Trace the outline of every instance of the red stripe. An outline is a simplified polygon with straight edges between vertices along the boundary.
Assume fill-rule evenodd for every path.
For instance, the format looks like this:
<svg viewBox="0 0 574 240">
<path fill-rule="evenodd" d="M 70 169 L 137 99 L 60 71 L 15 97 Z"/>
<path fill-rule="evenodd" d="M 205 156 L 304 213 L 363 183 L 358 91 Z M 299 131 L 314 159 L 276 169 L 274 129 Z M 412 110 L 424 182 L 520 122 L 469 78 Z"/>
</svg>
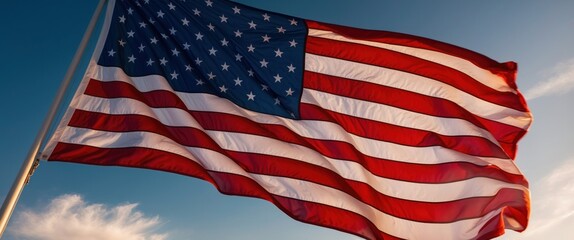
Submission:
<svg viewBox="0 0 574 240">
<path fill-rule="evenodd" d="M 300 108 L 303 116 L 307 119 L 332 122 L 338 124 L 348 132 L 359 136 L 408 146 L 421 147 L 439 146 L 455 150 L 472 156 L 493 157 L 504 159 L 510 158 L 498 146 L 486 139 L 476 136 L 445 136 L 433 132 L 404 127 L 378 122 L 372 120 L 359 118 L 323 109 L 311 104 L 301 104 Z"/>
<path fill-rule="evenodd" d="M 476 97 L 495 104 L 508 107 L 520 111 L 527 111 L 524 105 L 520 102 L 515 94 L 510 92 L 501 92 L 493 89 L 479 82 L 467 75 L 457 70 L 437 63 L 394 51 L 353 43 L 344 42 L 328 39 L 313 37 L 308 37 L 306 45 L 306 52 L 336 58 L 392 69 L 425 77 L 439 81 L 468 93 Z M 353 49 L 348 51 L 341 51 L 341 49 Z"/>
<path fill-rule="evenodd" d="M 105 82 L 94 79 L 90 79 L 89 83 L 85 90 L 84 94 L 87 95 L 105 98 L 131 98 L 145 103 L 151 107 L 163 107 L 176 108 L 184 110 L 188 110 L 185 104 L 176 94 L 163 90 L 156 90 L 148 92 L 141 92 L 138 90 L 131 84 L 119 81 L 115 81 Z"/>
<path fill-rule="evenodd" d="M 245 169 L 253 173 L 301 179 L 337 189 L 347 193 L 355 198 L 388 214 L 400 218 L 423 222 L 447 223 L 465 219 L 477 218 L 504 206 L 511 207 L 523 206 L 525 194 L 523 191 L 514 189 L 501 189 L 495 196 L 470 198 L 447 202 L 433 203 L 412 201 L 396 198 L 382 194 L 369 185 L 361 182 L 343 179 L 334 172 L 318 166 L 281 157 L 257 154 L 228 151 L 229 155 Z"/>
<path fill-rule="evenodd" d="M 373 236 L 373 231 L 381 234 L 372 223 L 360 215 L 345 210 L 310 202 L 282 197 L 270 194 L 254 181 L 242 176 L 226 173 L 207 171 L 196 163 L 178 155 L 158 150 L 141 148 L 125 148 L 105 149 L 73 144 L 59 143 L 55 149 L 49 160 L 54 161 L 65 161 L 99 165 L 111 165 L 153 169 L 181 174 L 199 178 L 209 181 L 222 193 L 255 197 L 265 199 L 274 203 L 290 216 L 298 220 L 318 225 L 330 227 L 362 236 Z M 477 209 L 486 211 L 491 208 L 495 209 L 501 206 L 494 206 L 493 202 L 500 204 L 508 204 L 510 200 L 519 199 L 524 193 L 517 197 L 515 190 L 504 189 L 494 199 L 484 198 L 468 199 L 439 205 L 447 205 L 440 208 L 433 206 L 440 204 L 419 203 L 402 200 L 393 204 L 400 204 L 401 208 L 387 204 L 389 209 L 393 210 L 397 213 L 402 213 L 417 220 L 417 215 L 429 215 L 434 214 L 440 219 L 445 214 L 456 216 L 460 214 L 464 215 Z M 300 170 L 304 170 L 313 175 L 321 175 L 314 166 L 301 166 Z M 331 176 L 322 176 L 320 182 L 337 181 Z M 278 166 L 272 164 L 272 169 L 278 169 L 286 165 Z M 259 169 L 270 167 L 251 164 Z M 370 230 L 364 232 L 365 225 L 370 226 Z M 390 202 L 398 200 L 386 197 Z M 76 155 L 82 155 L 78 162 Z M 510 204 L 508 208 L 513 208 L 515 204 Z M 358 228 L 363 229 L 363 231 L 354 231 Z M 299 166 L 288 166 L 293 169 Z M 265 161 L 275 161 L 275 159 L 269 159 Z M 302 174 L 298 171 L 294 170 L 296 174 Z M 320 220 L 313 216 L 321 216 Z M 297 176 L 302 179 L 307 176 Z M 385 239 L 392 236 L 384 236 Z"/>
<path fill-rule="evenodd" d="M 212 183 L 221 193 L 259 198 L 264 199 L 271 202 L 292 218 L 303 222 L 335 229 L 370 239 L 400 239 L 379 231 L 367 218 L 353 212 L 321 204 L 283 197 L 271 194 L 266 191 L 254 181 L 243 176 L 206 170 L 196 163 L 173 153 L 141 148 L 129 148 L 105 149 L 73 144 L 58 143 L 52 154 L 48 160 L 109 166 L 120 166 L 151 169 L 170 172 L 198 178 Z"/>
<path fill-rule="evenodd" d="M 163 134 L 177 141 L 191 141 L 191 146 L 206 147 L 223 153 L 231 157 L 249 171 L 264 174 L 293 177 L 292 173 L 300 169 L 307 169 L 297 173 L 301 175 L 297 177 L 342 190 L 369 204 L 398 217 L 408 217 L 417 221 L 451 221 L 473 217 L 482 213 L 470 210 L 464 210 L 464 206 L 484 206 L 477 208 L 483 210 L 496 209 L 502 206 L 508 206 L 507 201 L 513 199 L 521 199 L 520 196 L 505 195 L 502 190 L 493 200 L 486 198 L 475 198 L 456 201 L 449 203 L 441 203 L 437 206 L 429 206 L 430 203 L 421 203 L 391 198 L 380 194 L 366 184 L 338 178 L 333 172 L 313 165 L 309 166 L 299 166 L 300 164 L 309 165 L 288 159 L 283 159 L 267 166 L 260 161 L 256 164 L 249 165 L 247 161 L 255 161 L 258 156 L 275 161 L 273 157 L 250 154 L 243 158 L 237 156 L 238 153 L 222 150 L 213 142 L 199 130 L 191 128 L 174 128 L 162 125 L 154 119 L 142 116 L 132 115 L 129 116 L 109 116 L 113 117 L 123 117 L 134 118 L 133 121 L 126 119 L 107 119 L 101 116 L 83 116 L 97 123 L 87 124 L 105 126 L 102 130 L 129 131 L 138 131 L 148 128 L 150 132 L 165 131 Z M 159 105 L 169 105 L 181 108 L 185 105 L 172 93 L 165 91 L 155 91 L 148 93 L 140 93 L 128 84 L 118 82 L 114 83 L 104 83 L 92 81 L 87 93 L 109 95 L 108 97 L 132 97 L 146 103 L 152 102 Z M 248 125 L 255 125 L 259 127 L 258 131 L 276 134 L 282 136 L 282 132 L 275 129 L 268 129 L 259 124 L 242 119 L 248 124 L 238 124 L 237 118 L 242 118 L 227 114 L 191 112 L 200 122 L 214 123 L 211 127 L 221 128 L 232 131 L 243 131 L 240 129 L 228 128 L 223 122 L 233 122 L 235 126 L 242 126 L 242 129 L 249 129 Z M 116 122 L 124 122 L 129 129 L 109 129 L 117 127 Z M 325 146 L 331 150 L 341 148 L 340 146 L 332 145 L 325 143 Z M 406 206 L 413 212 L 405 211 L 400 211 L 400 208 L 394 206 Z M 79 110 L 72 119 L 71 124 L 82 114 Z M 126 89 L 126 86 L 115 86 L 115 84 L 124 84 L 130 87 L 125 91 L 119 89 Z M 222 121 L 220 122 L 213 122 L 214 118 Z M 295 133 L 291 133 L 290 137 L 296 137 Z M 140 117 L 148 120 L 140 121 Z M 285 163 L 290 166 L 280 166 Z M 260 169 L 267 169 L 262 173 Z M 159 167 L 150 167 L 154 170 Z M 511 190 L 522 194 L 520 191 Z M 200 138 L 196 135 L 204 135 Z M 469 203 L 464 201 L 475 201 Z M 220 115 L 215 116 L 209 114 Z"/>
<path fill-rule="evenodd" d="M 372 187 L 364 183 L 344 179 L 331 170 L 314 165 L 283 157 L 238 152 L 221 149 L 204 133 L 192 128 L 177 128 L 167 127 L 152 118 L 134 115 L 122 116 L 115 116 L 82 112 L 76 112 L 70 122 L 69 126 L 80 127 L 93 126 L 93 129 L 115 132 L 147 131 L 157 133 L 169 138 L 182 145 L 211 149 L 227 156 L 249 172 L 267 175 L 281 176 L 306 180 L 341 190 L 370 205 L 386 213 L 402 218 L 408 218 L 422 222 L 449 222 L 481 216 L 493 210 L 506 205 L 511 205 L 508 201 L 512 199 L 520 199 L 524 192 L 516 190 L 502 190 L 494 198 L 475 198 L 443 203 L 430 203 L 416 202 L 388 197 L 379 193 Z M 413 172 L 408 167 L 409 171 L 399 171 L 400 168 L 390 169 L 395 172 Z M 441 175 L 451 169 L 442 169 Z M 96 122 L 89 120 L 95 118 L 100 119 Z M 388 170 L 388 165 L 382 167 Z M 467 206 L 475 206 L 468 209 Z"/>
<path fill-rule="evenodd" d="M 515 148 L 508 146 L 514 144 L 502 144 L 507 142 L 517 141 L 526 131 L 520 128 L 500 123 L 479 117 L 470 113 L 465 109 L 447 100 L 429 97 L 415 93 L 369 83 L 355 81 L 337 77 L 324 75 L 310 72 L 305 72 L 305 76 L 304 87 L 307 88 L 353 98 L 387 105 L 432 116 L 463 119 L 481 128 L 488 130 L 499 142 L 506 152 L 504 153 L 495 145 L 488 140 L 484 140 L 466 141 L 467 138 L 460 139 L 453 137 L 449 148 L 454 145 L 463 145 L 459 149 L 461 152 L 473 155 L 492 156 L 503 158 L 515 155 Z M 301 117 L 307 119 L 312 119 L 330 121 L 334 118 L 331 114 L 325 114 L 332 111 L 322 111 L 317 107 L 307 104 L 302 104 L 301 109 Z M 381 130 L 387 134 L 400 129 L 400 133 L 409 137 L 426 137 L 431 133 L 427 131 L 409 129 L 417 133 L 413 135 L 408 134 L 408 129 L 395 126 L 395 129 Z M 352 124 L 347 125 L 350 127 L 361 129 L 363 128 L 363 123 L 358 125 Z M 315 116 L 306 112 L 308 108 L 315 109 L 311 112 L 320 113 Z M 432 132 L 443 141 L 448 136 L 442 136 Z M 399 140 L 398 144 L 413 145 L 408 143 L 401 143 Z M 348 91 L 344 89 L 353 89 L 353 91 Z M 377 124 L 376 129 L 382 127 Z M 347 131 L 358 134 L 352 130 Z M 366 119 L 365 122 L 373 122 Z M 433 145 L 441 145 L 434 142 Z M 421 142 L 421 140 L 416 140 L 416 142 Z M 388 124 L 379 123 L 384 125 Z"/>
<path fill-rule="evenodd" d="M 306 119 L 327 121 L 339 124 L 348 132 L 363 137 L 404 145 L 421 147 L 432 146 L 441 146 L 459 151 L 471 155 L 505 158 L 507 157 L 499 148 L 488 140 L 472 136 L 444 136 L 432 132 L 402 127 L 370 120 L 353 117 L 322 109 L 312 105 L 300 104 L 301 117 Z M 105 98 L 131 98 L 145 103 L 154 108 L 168 107 L 186 110 L 185 105 L 175 94 L 167 91 L 155 91 L 147 93 L 142 93 L 129 84 L 121 82 L 103 82 L 92 80 L 89 84 L 85 94 Z M 263 133 L 253 132 L 252 133 L 264 136 L 270 136 L 265 133 L 275 132 L 264 130 L 268 128 L 280 128 L 276 125 L 255 123 L 249 120 L 238 117 L 237 121 L 247 121 L 254 130 L 263 128 Z M 275 134 L 269 137 L 276 137 L 293 142 L 287 137 L 298 138 L 302 138 L 291 131 L 285 129 L 281 135 Z M 206 124 L 213 123 L 210 119 L 205 119 Z M 242 126 L 240 123 L 232 126 Z M 215 125 L 212 129 L 219 129 Z M 231 129 L 225 129 L 229 131 L 234 131 Z"/>
<path fill-rule="evenodd" d="M 268 137 L 308 147 L 328 157 L 353 161 L 359 163 L 377 175 L 388 178 L 414 182 L 446 182 L 457 181 L 474 177 L 483 176 L 519 184 L 527 185 L 523 176 L 506 173 L 494 166 L 477 166 L 473 164 L 463 162 L 434 165 L 421 165 L 398 162 L 367 156 L 361 153 L 351 144 L 344 142 L 309 139 L 300 136 L 283 126 L 278 125 L 257 123 L 245 118 L 228 114 L 201 112 L 189 112 L 205 129 L 212 130 L 246 133 Z M 86 93 L 102 97 L 133 97 L 154 107 L 179 107 L 185 105 L 174 94 L 166 91 L 156 91 L 148 93 L 137 92 L 131 85 L 120 82 L 101 82 L 93 80 L 86 89 Z M 100 126 L 93 121 L 106 118 L 102 116 L 88 116 L 78 121 L 72 119 L 72 123 L 79 127 L 96 127 Z M 146 131 L 155 131 L 164 135 L 159 131 L 167 126 L 161 125 L 155 126 L 151 123 L 140 124 L 132 122 L 131 126 L 137 126 Z M 356 118 L 351 118 L 356 121 L 343 125 L 354 126 L 368 126 L 372 124 L 367 121 Z M 336 122 L 351 121 L 351 119 L 340 114 L 330 113 L 330 119 L 335 118 Z M 184 128 L 179 128 L 178 135 L 184 138 L 189 135 Z M 391 170 L 404 167 L 414 170 L 406 172 Z M 316 110 L 314 116 L 322 116 L 318 114 L 326 110 Z M 439 142 L 448 142 L 448 138 L 436 140 Z M 427 136 L 419 141 L 424 142 L 431 138 Z M 102 124 L 113 120 L 99 120 Z M 449 174 L 439 174 L 444 171 L 451 171 Z M 453 171 L 454 169 L 468 169 L 464 171 Z M 124 119 L 119 119 L 114 122 L 128 121 Z M 302 108 L 308 108 L 308 105 L 302 105 Z M 375 125 L 371 127 L 371 129 L 378 129 Z M 384 136 L 384 131 L 378 135 Z M 314 111 L 304 110 L 310 113 Z M 376 134 L 379 130 L 373 130 Z M 206 136 L 205 141 L 209 141 Z M 396 136 L 405 136 L 405 134 Z"/>
<path fill-rule="evenodd" d="M 526 205 L 509 208 L 502 208 L 502 213 L 496 217 L 489 220 L 480 230 L 478 236 L 474 239 L 483 240 L 491 239 L 504 234 L 506 222 L 505 223 L 505 218 L 513 219 L 517 221 L 524 228 L 515 230 L 521 232 L 528 226 L 528 218 L 530 210 L 530 198 L 526 195 L 524 200 L 526 203 Z"/>
<path fill-rule="evenodd" d="M 456 162 L 430 165 L 426 164 L 414 164 L 387 160 L 364 155 L 357 151 L 351 144 L 343 142 L 310 139 L 298 136 L 282 126 L 256 124 L 246 119 L 232 115 L 215 113 L 199 112 L 192 112 L 194 116 L 206 130 L 237 132 L 269 137 L 310 148 L 325 156 L 332 158 L 357 162 L 374 174 L 386 178 L 410 182 L 429 183 L 442 183 L 458 181 L 478 177 L 485 177 L 516 184 L 528 185 L 523 176 L 506 173 L 492 165 L 480 166 L 464 162 Z M 136 131 L 153 132 L 168 137 L 181 144 L 186 146 L 207 148 L 216 151 L 223 151 L 215 142 L 198 129 L 182 127 L 172 127 L 164 125 L 150 117 L 134 115 L 110 115 L 76 110 L 68 125 L 75 127 L 114 132 L 127 132 Z M 409 171 L 397 171 L 397 169 L 409 169 Z M 123 126 L 114 123 L 124 122 Z M 262 129 L 256 129 L 258 125 Z M 450 174 L 442 174 L 446 171 Z"/>
<path fill-rule="evenodd" d="M 461 58 L 467 60 L 480 67 L 502 77 L 510 87 L 516 90 L 517 88 L 515 81 L 517 65 L 513 62 L 499 63 L 481 54 L 457 46 L 422 37 L 399 33 L 376 30 L 366 30 L 306 20 L 306 23 L 309 28 L 330 31 L 337 33 L 348 38 L 359 39 L 370 41 L 411 47 L 430 50 Z M 527 106 L 524 100 L 520 94 L 520 99 L 524 106 Z"/>
</svg>

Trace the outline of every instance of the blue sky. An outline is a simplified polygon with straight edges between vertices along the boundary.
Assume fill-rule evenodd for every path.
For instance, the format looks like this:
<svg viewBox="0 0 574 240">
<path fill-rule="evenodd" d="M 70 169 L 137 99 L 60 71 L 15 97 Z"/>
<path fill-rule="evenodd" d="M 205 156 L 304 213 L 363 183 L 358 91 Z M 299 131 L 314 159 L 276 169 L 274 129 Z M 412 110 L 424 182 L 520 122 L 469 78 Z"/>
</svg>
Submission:
<svg viewBox="0 0 574 240">
<path fill-rule="evenodd" d="M 499 61 L 515 61 L 519 64 L 518 86 L 527 97 L 534 119 L 534 124 L 525 138 L 520 142 L 517 163 L 531 183 L 533 207 L 530 226 L 524 234 L 509 234 L 500 239 L 574 239 L 574 179 L 574 125 L 574 29 L 574 1 L 567 1 L 396 1 L 367 0 L 357 1 L 329 0 L 275 0 L 238 0 L 244 4 L 309 19 L 357 27 L 402 32 L 447 42 L 479 52 Z M 351 235 L 294 221 L 266 201 L 220 194 L 208 183 L 192 178 L 155 171 L 112 167 L 101 167 L 43 161 L 23 193 L 4 239 L 66 239 L 62 235 L 93 231 L 84 227 L 106 225 L 123 233 L 121 239 L 357 239 Z M 55 1 L 5 1 L 0 4 L 0 77 L 3 93 L 0 97 L 0 152 L 0 201 L 6 195 L 36 133 L 39 129 L 97 2 L 67 0 Z M 16 238 L 26 224 L 32 224 L 39 233 L 54 238 Z M 44 222 L 57 221 L 70 232 L 41 233 Z M 91 53 L 89 49 L 75 77 L 77 83 Z M 70 219 L 74 216 L 85 216 L 74 224 Z"/>
</svg>

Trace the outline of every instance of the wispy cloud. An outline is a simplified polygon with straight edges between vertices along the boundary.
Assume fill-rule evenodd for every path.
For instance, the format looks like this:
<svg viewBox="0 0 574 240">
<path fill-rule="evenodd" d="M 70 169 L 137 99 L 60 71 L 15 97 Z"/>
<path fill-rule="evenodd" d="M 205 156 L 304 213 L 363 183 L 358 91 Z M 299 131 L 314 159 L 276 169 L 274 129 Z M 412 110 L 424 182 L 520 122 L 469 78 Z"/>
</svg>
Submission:
<svg viewBox="0 0 574 240">
<path fill-rule="evenodd" d="M 558 94 L 564 94 L 574 89 L 574 58 L 559 64 L 552 70 L 548 79 L 539 83 L 530 89 L 525 92 L 525 96 L 527 100 L 530 100 L 549 95 Z"/>
<path fill-rule="evenodd" d="M 574 239 L 574 209 L 574 158 L 570 158 L 541 180 L 533 184 L 531 196 L 532 200 L 531 208 L 532 210 L 529 226 L 525 232 L 521 234 L 515 234 L 510 232 L 501 239 L 521 239 L 525 240 L 548 239 Z"/>
<path fill-rule="evenodd" d="M 570 239 L 574 238 L 574 232 L 571 228 L 574 224 L 574 159 L 570 159 L 556 169 L 537 184 L 533 190 L 532 217 L 531 228 L 527 235 L 533 239 L 536 237 L 548 236 L 549 234 L 556 235 L 557 233 L 567 234 Z M 558 232 L 555 229 L 559 228 Z"/>
<path fill-rule="evenodd" d="M 137 204 L 122 204 L 117 206 L 109 207 L 102 204 L 91 204 L 87 203 L 78 195 L 63 195 L 52 200 L 45 208 L 38 211 L 31 210 L 27 210 L 17 215 L 14 224 L 9 230 L 11 234 L 20 238 L 32 240 L 48 240 L 71 239 L 96 240 L 104 239 L 109 240 L 162 240 L 167 239 L 168 234 L 162 233 L 157 233 L 156 230 L 161 223 L 158 216 L 152 217 L 147 217 L 142 213 L 136 210 Z"/>
</svg>

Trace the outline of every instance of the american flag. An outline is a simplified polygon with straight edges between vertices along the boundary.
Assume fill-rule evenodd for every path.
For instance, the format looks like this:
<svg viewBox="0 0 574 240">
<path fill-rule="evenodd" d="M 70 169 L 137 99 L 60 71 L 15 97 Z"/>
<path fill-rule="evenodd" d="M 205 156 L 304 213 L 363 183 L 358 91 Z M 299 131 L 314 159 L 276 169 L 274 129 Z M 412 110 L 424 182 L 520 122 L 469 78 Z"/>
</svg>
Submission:
<svg viewBox="0 0 574 240">
<path fill-rule="evenodd" d="M 43 158 L 47 160 L 156 169 L 196 177 L 210 182 L 223 193 L 267 199 L 296 220 L 336 229 L 370 239 L 485 239 L 504 234 L 504 228 L 523 231 L 528 223 L 529 203 L 528 183 L 514 163 L 517 142 L 526 132 L 531 122 L 531 115 L 515 84 L 515 63 L 499 63 L 471 51 L 429 39 L 398 33 L 357 29 L 312 21 L 261 10 L 225 0 L 111 0 L 103 28 L 91 62 L 71 104 L 59 126 L 43 151 Z"/>
</svg>

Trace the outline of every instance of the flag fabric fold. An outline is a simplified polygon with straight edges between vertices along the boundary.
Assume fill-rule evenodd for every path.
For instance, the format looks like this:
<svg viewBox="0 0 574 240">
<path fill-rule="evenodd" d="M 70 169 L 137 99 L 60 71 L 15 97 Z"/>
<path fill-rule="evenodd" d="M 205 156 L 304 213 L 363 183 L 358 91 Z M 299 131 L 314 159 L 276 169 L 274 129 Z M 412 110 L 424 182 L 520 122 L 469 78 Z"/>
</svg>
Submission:
<svg viewBox="0 0 574 240">
<path fill-rule="evenodd" d="M 42 158 L 53 161 L 146 168 L 186 175 L 209 181 L 222 193 L 266 199 L 297 220 L 346 232 L 369 239 L 487 239 L 503 234 L 505 229 L 524 230 L 529 222 L 529 184 L 514 163 L 517 142 L 527 131 L 533 119 L 515 83 L 516 63 L 499 63 L 472 51 L 426 38 L 396 33 L 352 28 L 312 21 L 253 8 L 229 1 L 111 0 L 101 35 L 85 75 L 62 121 L 43 151 Z"/>
</svg>

